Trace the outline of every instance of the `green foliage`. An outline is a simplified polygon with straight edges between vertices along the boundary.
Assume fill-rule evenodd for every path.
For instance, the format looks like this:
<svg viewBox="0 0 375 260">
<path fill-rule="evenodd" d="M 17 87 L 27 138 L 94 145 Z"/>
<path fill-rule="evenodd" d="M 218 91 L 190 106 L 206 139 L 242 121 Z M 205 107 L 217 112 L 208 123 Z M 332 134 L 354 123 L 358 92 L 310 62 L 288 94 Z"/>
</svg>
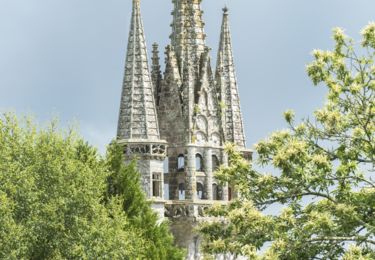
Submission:
<svg viewBox="0 0 375 260">
<path fill-rule="evenodd" d="M 98 156 L 97 151 L 75 135 L 73 131 L 63 133 L 57 130 L 54 122 L 46 129 L 38 130 L 30 120 L 18 121 L 15 116 L 7 114 L 0 118 L 0 259 L 182 259 L 181 251 L 173 247 L 173 240 L 165 223 L 158 225 L 156 216 L 152 211 L 140 188 L 137 172 L 133 163 L 128 166 L 124 165 L 121 151 L 112 145 L 105 160 Z"/>
<path fill-rule="evenodd" d="M 374 179 L 375 159 L 375 24 L 371 23 L 362 30 L 362 50 L 356 51 L 354 41 L 343 33 L 342 29 L 334 29 L 335 47 L 333 51 L 325 51 L 317 50 L 313 51 L 314 61 L 307 66 L 307 73 L 315 85 L 325 85 L 329 89 L 326 105 L 314 113 L 314 120 L 304 120 L 297 125 L 294 121 L 294 114 L 291 110 L 285 113 L 285 118 L 289 126 L 288 130 L 276 132 L 267 139 L 258 143 L 255 147 L 259 157 L 256 162 L 258 166 L 272 166 L 275 170 L 273 174 L 262 173 L 243 159 L 233 146 L 227 146 L 231 166 L 219 170 L 216 177 L 223 182 L 231 182 L 242 196 L 229 206 L 210 209 L 209 214 L 218 217 L 211 223 L 203 223 L 200 229 L 205 241 L 204 246 L 205 251 L 213 254 L 230 252 L 236 255 L 244 255 L 254 259 L 375 259 L 375 183 Z M 273 214 L 266 214 L 277 208 L 282 210 Z"/>
<path fill-rule="evenodd" d="M 137 231 L 131 226 L 122 210 L 121 206 L 117 200 L 108 201 L 107 207 L 101 203 L 106 187 L 106 180 L 108 171 L 97 155 L 96 150 L 85 143 L 71 132 L 64 134 L 57 131 L 54 122 L 45 130 L 38 131 L 28 119 L 22 128 L 15 117 L 11 115 L 4 115 L 0 120 L 0 259 L 135 259 L 143 250 L 143 239 L 137 235 Z"/>
<path fill-rule="evenodd" d="M 108 196 L 109 199 L 114 196 L 120 199 L 124 211 L 132 225 L 139 229 L 140 235 L 145 242 L 144 255 L 146 259 L 153 259 L 157 260 L 162 259 L 183 259 L 184 252 L 173 245 L 173 238 L 169 230 L 169 226 L 167 222 L 160 223 L 157 215 L 151 210 L 150 203 L 146 199 L 145 195 L 141 189 L 140 178 L 139 174 L 136 168 L 136 162 L 132 161 L 127 165 L 124 164 L 123 148 L 115 143 L 113 143 L 108 147 L 107 160 L 111 174 L 109 177 Z"/>
</svg>

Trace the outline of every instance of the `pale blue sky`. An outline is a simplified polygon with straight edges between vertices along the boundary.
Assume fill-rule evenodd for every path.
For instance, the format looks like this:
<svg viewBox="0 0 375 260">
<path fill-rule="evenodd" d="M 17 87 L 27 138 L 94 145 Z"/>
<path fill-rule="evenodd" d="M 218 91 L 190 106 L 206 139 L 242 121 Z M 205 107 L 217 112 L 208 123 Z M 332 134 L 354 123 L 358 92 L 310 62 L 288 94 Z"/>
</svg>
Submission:
<svg viewBox="0 0 375 260">
<path fill-rule="evenodd" d="M 103 151 L 106 144 L 115 137 L 131 8 L 131 0 L 0 0 L 0 111 L 13 111 L 19 114 L 34 114 L 41 123 L 57 115 L 64 126 L 73 121 L 79 122 L 82 135 Z M 375 0 L 203 0 L 202 6 L 206 23 L 207 42 L 212 49 L 212 65 L 215 66 L 221 20 L 222 8 L 226 3 L 230 9 L 230 19 L 235 58 L 248 146 L 267 136 L 271 132 L 285 127 L 281 113 L 288 108 L 297 110 L 297 117 L 305 117 L 322 104 L 325 90 L 313 87 L 305 73 L 305 65 L 311 60 L 310 53 L 315 48 L 327 49 L 332 48 L 331 29 L 336 26 L 344 27 L 348 33 L 359 40 L 359 30 L 370 21 L 374 20 Z M 163 49 L 169 40 L 172 7 L 171 0 L 142 0 L 142 12 L 149 50 L 153 42 L 158 42 Z"/>
</svg>

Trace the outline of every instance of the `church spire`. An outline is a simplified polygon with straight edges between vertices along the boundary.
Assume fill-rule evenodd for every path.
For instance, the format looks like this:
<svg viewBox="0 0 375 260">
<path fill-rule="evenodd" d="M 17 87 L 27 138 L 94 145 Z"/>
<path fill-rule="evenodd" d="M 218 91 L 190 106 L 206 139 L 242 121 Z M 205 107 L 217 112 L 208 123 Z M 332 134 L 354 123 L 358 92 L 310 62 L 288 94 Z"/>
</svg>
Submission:
<svg viewBox="0 0 375 260">
<path fill-rule="evenodd" d="M 126 61 L 120 108 L 117 136 L 119 140 L 132 140 L 136 139 L 149 140 L 159 140 L 159 135 L 158 123 L 154 98 L 152 81 L 148 65 L 147 52 L 143 25 L 140 10 L 140 0 L 133 0 L 132 16 L 128 41 Z"/>
<path fill-rule="evenodd" d="M 206 36 L 204 32 L 204 23 L 202 17 L 203 11 L 201 11 L 200 4 L 202 0 L 173 0 L 174 7 L 174 11 L 172 12 L 173 18 L 172 29 L 172 33 L 170 37 L 171 41 L 171 45 L 173 46 L 178 62 L 182 71 L 182 64 L 185 57 L 186 49 L 189 49 L 190 56 L 190 60 L 192 64 L 197 64 L 197 61 L 199 61 L 200 55 L 204 52 L 205 48 L 205 40 Z"/>
<path fill-rule="evenodd" d="M 218 53 L 216 73 L 216 81 L 218 85 L 218 90 L 220 94 L 220 100 L 222 105 L 223 125 L 225 138 L 227 142 L 232 142 L 241 147 L 245 147 L 245 139 L 243 127 L 243 122 L 240 104 L 238 88 L 233 57 L 231 37 L 228 16 L 229 16 L 227 6 L 223 10 L 223 19 L 222 23 L 220 41 Z"/>
</svg>

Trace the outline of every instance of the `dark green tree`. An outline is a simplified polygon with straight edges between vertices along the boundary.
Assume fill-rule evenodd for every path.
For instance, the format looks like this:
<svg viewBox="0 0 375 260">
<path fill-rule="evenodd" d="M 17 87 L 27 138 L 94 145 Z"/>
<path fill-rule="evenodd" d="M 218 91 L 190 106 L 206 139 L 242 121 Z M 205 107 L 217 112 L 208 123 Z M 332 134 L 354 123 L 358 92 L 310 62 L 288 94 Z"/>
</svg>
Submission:
<svg viewBox="0 0 375 260">
<path fill-rule="evenodd" d="M 145 242 L 145 255 L 147 259 L 184 259 L 184 252 L 173 245 L 174 239 L 170 232 L 168 222 L 160 222 L 157 215 L 151 208 L 150 202 L 146 198 L 144 193 L 141 188 L 140 179 L 140 175 L 136 167 L 136 163 L 134 160 L 127 165 L 124 164 L 125 160 L 122 147 L 114 142 L 108 147 L 107 158 L 107 163 L 111 173 L 108 180 L 108 198 L 110 199 L 114 196 L 120 199 L 123 209 L 131 224 L 140 231 L 140 235 Z"/>
</svg>

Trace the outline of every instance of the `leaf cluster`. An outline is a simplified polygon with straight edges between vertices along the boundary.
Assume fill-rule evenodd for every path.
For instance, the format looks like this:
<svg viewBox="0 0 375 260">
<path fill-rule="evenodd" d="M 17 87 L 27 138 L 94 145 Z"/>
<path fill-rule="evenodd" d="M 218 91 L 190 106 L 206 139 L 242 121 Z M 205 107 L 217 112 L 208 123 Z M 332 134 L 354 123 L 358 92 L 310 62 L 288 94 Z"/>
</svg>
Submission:
<svg viewBox="0 0 375 260">
<path fill-rule="evenodd" d="M 229 145 L 227 149 L 231 162 L 229 167 L 220 169 L 216 176 L 223 182 L 230 182 L 239 192 L 241 196 L 238 201 L 217 211 L 211 210 L 209 214 L 223 219 L 202 225 L 201 232 L 205 238 L 204 248 L 209 253 L 229 252 L 235 255 L 244 255 L 256 259 L 375 259 L 375 182 L 374 178 L 375 162 L 375 24 L 371 23 L 362 30 L 361 50 L 357 50 L 354 40 L 345 35 L 342 29 L 334 29 L 333 37 L 336 47 L 331 51 L 314 50 L 313 55 L 314 59 L 307 67 L 307 72 L 313 83 L 327 87 L 328 91 L 326 104 L 314 113 L 314 117 L 295 124 L 294 111 L 287 111 L 284 115 L 289 126 L 287 130 L 276 132 L 256 145 L 258 156 L 255 167 L 246 163 L 234 146 Z M 273 173 L 263 173 L 256 169 L 260 166 L 270 166 L 275 169 Z"/>
</svg>

